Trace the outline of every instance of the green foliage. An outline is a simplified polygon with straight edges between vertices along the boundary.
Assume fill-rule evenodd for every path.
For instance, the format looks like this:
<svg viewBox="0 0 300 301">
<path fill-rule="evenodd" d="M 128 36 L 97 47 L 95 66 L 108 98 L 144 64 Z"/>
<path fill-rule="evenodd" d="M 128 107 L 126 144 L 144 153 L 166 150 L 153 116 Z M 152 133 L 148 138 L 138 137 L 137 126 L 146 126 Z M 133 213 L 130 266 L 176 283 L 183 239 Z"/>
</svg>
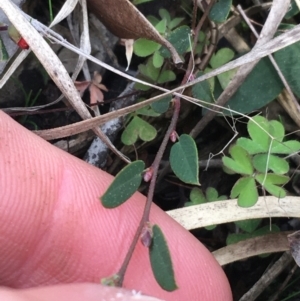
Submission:
<svg viewBox="0 0 300 301">
<path fill-rule="evenodd" d="M 132 119 L 127 126 L 123 132 L 121 137 L 121 141 L 126 145 L 131 145 L 135 143 L 137 141 L 138 137 L 142 140 L 145 141 L 150 141 L 154 139 L 156 137 L 157 133 L 156 129 L 150 124 L 139 117 L 135 115 Z"/>
<path fill-rule="evenodd" d="M 167 39 L 175 48 L 179 54 L 182 54 L 188 51 L 190 44 L 190 29 L 188 26 L 184 25 L 184 26 L 179 27 L 173 31 L 168 35 L 167 34 Z M 162 47 L 161 46 L 160 53 L 164 58 L 169 58 L 171 57 L 170 53 L 166 48 Z"/>
<path fill-rule="evenodd" d="M 156 112 L 160 114 L 162 114 L 166 112 L 168 110 L 169 106 L 172 96 L 170 95 L 158 101 L 151 104 L 151 108 Z"/>
<path fill-rule="evenodd" d="M 283 126 L 280 122 L 275 120 L 269 121 L 265 118 L 261 116 L 255 116 L 248 122 L 247 127 L 250 138 L 246 138 L 242 137 L 237 140 L 236 144 L 230 147 L 229 151 L 230 157 L 224 156 L 222 159 L 224 166 L 224 170 L 233 173 L 241 174 L 242 177 L 236 182 L 231 191 L 231 198 L 238 197 L 238 204 L 243 207 L 248 207 L 252 206 L 257 202 L 258 196 L 257 183 L 261 185 L 267 192 L 279 198 L 285 197 L 285 191 L 281 186 L 285 184 L 289 181 L 289 177 L 285 175 L 289 169 L 289 165 L 285 158 L 282 158 L 277 155 L 284 154 L 288 155 L 300 151 L 300 142 L 294 140 L 284 141 L 285 131 Z"/>
<path fill-rule="evenodd" d="M 141 183 L 142 179 L 142 173 L 145 168 L 145 165 L 143 161 L 136 161 L 131 163 L 122 169 L 117 175 L 112 183 L 106 191 L 100 198 L 104 207 L 109 208 L 114 208 L 122 204 L 134 194 L 137 190 Z"/>
<path fill-rule="evenodd" d="M 152 229 L 153 233 L 152 243 L 149 249 L 149 252 L 151 267 L 156 280 L 163 289 L 167 291 L 173 291 L 178 288 L 175 279 L 174 273 L 173 266 L 170 253 L 168 246 L 162 231 L 157 225 L 154 225 Z"/>
<path fill-rule="evenodd" d="M 193 138 L 188 135 L 184 134 L 179 137 L 179 141 L 172 146 L 170 154 L 170 164 L 173 171 L 178 178 L 182 181 L 190 184 L 199 185 L 199 179 L 198 174 L 199 172 L 198 153 L 196 144 Z"/>
<path fill-rule="evenodd" d="M 275 225 L 271 224 L 271 230 L 269 225 L 268 225 L 256 230 L 250 231 L 247 233 L 237 233 L 229 234 L 226 240 L 227 245 L 233 244 L 244 240 L 256 237 L 261 236 L 272 233 L 276 233 L 280 231 L 279 227 Z M 249 222 L 247 221 L 241 221 L 244 222 Z M 237 222 L 235 223 L 239 223 L 241 222 Z"/>
<path fill-rule="evenodd" d="M 232 0 L 219 0 L 214 4 L 209 14 L 209 16 L 210 20 L 216 22 L 216 23 L 220 23 L 225 22 L 229 14 L 232 3 Z"/>
<path fill-rule="evenodd" d="M 7 52 L 6 48 L 1 38 L 1 35 L 0 37 L 0 62 L 3 61 L 4 61 L 8 60 L 9 56 Z"/>
<path fill-rule="evenodd" d="M 226 107 L 241 113 L 248 113 L 261 108 L 274 100 L 283 89 L 283 85 L 274 68 L 268 59 L 261 59 L 237 91 L 231 98 Z M 213 105 L 215 99 L 217 99 L 228 85 L 236 73 L 236 69 L 234 69 L 227 72 L 223 73 L 208 81 L 211 89 L 203 88 L 203 82 L 197 84 L 193 87 L 192 92 L 194 97 L 205 101 Z M 213 55 L 209 63 L 211 67 L 206 69 L 205 72 L 209 72 L 211 69 L 215 69 L 225 64 L 233 59 L 234 53 L 231 49 L 223 48 Z M 280 55 L 283 66 L 286 60 L 292 60 L 288 57 L 292 53 Z M 294 80 L 299 81 L 300 76 L 295 73 Z M 233 113 L 223 109 L 223 113 L 227 115 Z M 297 68 L 296 61 L 292 67 Z M 207 94 L 210 89 L 213 95 Z M 286 66 L 286 74 L 290 73 Z M 300 83 L 295 85 L 300 86 Z"/>
</svg>

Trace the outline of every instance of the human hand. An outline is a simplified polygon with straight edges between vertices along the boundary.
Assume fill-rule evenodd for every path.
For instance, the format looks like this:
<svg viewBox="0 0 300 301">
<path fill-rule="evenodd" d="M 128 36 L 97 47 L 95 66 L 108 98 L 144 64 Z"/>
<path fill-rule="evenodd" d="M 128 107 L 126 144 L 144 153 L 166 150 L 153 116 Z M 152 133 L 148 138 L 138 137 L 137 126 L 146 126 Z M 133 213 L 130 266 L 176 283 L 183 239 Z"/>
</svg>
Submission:
<svg viewBox="0 0 300 301">
<path fill-rule="evenodd" d="M 101 300 L 101 291 L 108 289 L 94 284 L 77 284 L 82 282 L 99 283 L 101 278 L 110 276 L 117 272 L 125 256 L 141 217 L 146 197 L 137 193 L 126 203 L 114 209 L 105 209 L 98 200 L 112 180 L 112 176 L 58 149 L 31 133 L 0 111 L 0 240 L 0 285 L 21 290 L 0 289 L 0 300 L 63 300 L 68 298 L 72 300 Z M 222 270 L 209 251 L 190 234 L 159 208 L 153 205 L 150 217 L 151 222 L 156 223 L 161 227 L 167 239 L 173 261 L 176 280 L 179 288 L 171 293 L 161 289 L 154 279 L 149 262 L 148 251 L 139 243 L 135 250 L 124 279 L 124 287 L 166 300 L 212 300 L 228 301 L 232 299 L 228 282 Z M 93 292 L 87 297 L 86 291 Z M 67 285 L 60 284 L 74 283 Z"/>
</svg>

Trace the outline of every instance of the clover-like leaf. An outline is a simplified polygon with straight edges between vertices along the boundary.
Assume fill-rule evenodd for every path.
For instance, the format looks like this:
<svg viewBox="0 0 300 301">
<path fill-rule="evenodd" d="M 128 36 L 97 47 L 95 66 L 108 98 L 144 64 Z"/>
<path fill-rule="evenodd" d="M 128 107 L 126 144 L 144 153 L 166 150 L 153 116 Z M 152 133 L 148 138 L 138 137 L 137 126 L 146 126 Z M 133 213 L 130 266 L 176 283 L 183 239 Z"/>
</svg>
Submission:
<svg viewBox="0 0 300 301">
<path fill-rule="evenodd" d="M 290 140 L 285 142 L 279 143 L 276 142 L 278 141 L 273 141 L 272 148 L 271 146 L 271 151 L 272 153 L 281 154 L 290 154 L 295 153 L 300 151 L 300 142 L 295 140 Z"/>
<path fill-rule="evenodd" d="M 258 171 L 262 173 L 266 173 L 270 170 L 277 174 L 286 174 L 289 170 L 289 166 L 288 162 L 284 159 L 274 155 L 270 154 L 259 154 L 254 156 L 252 160 L 254 168 Z"/>
<path fill-rule="evenodd" d="M 258 193 L 254 178 L 252 177 L 242 177 L 235 183 L 231 191 L 231 196 L 229 197 L 234 198 L 238 197 L 238 205 L 242 207 L 250 207 L 254 205 L 257 202 L 258 198 Z"/>
<path fill-rule="evenodd" d="M 179 54 L 181 54 L 185 53 L 188 49 L 190 45 L 190 29 L 188 26 L 184 25 L 179 27 L 173 31 L 167 36 L 167 40 L 172 44 Z M 170 57 L 170 53 L 165 47 L 161 47 L 159 51 L 161 55 L 165 58 L 169 58 Z"/>
<path fill-rule="evenodd" d="M 213 91 L 213 90 L 210 85 L 209 81 L 205 80 L 203 81 L 202 81 L 193 85 L 192 90 L 193 97 L 207 102 L 212 103 L 214 102 Z M 197 75 L 197 77 L 199 77 L 204 74 L 202 73 L 204 72 L 199 72 Z"/>
<path fill-rule="evenodd" d="M 179 141 L 172 146 L 170 154 L 170 164 L 173 171 L 178 178 L 183 182 L 196 185 L 200 185 L 198 177 L 199 170 L 198 155 L 196 144 L 193 138 L 188 135 L 184 134 L 179 137 Z"/>
<path fill-rule="evenodd" d="M 154 225 L 152 229 L 153 234 L 152 243 L 149 249 L 149 253 L 151 266 L 155 279 L 162 288 L 167 291 L 173 291 L 178 288 L 175 279 L 172 261 L 169 249 L 166 240 L 162 231 L 158 225 Z"/>
<path fill-rule="evenodd" d="M 276 233 L 280 231 L 279 227 L 277 225 L 273 224 L 272 223 L 271 228 L 271 230 L 269 225 L 268 225 L 258 229 L 251 233 L 238 233 L 230 234 L 227 236 L 226 243 L 228 245 L 239 242 L 240 241 L 256 237 L 266 235 L 270 233 Z"/>
<path fill-rule="evenodd" d="M 145 165 L 143 161 L 139 160 L 131 163 L 125 167 L 118 173 L 113 181 L 104 194 L 100 198 L 102 203 L 104 207 L 109 208 L 114 208 L 122 204 L 132 196 L 137 190 L 141 183 L 142 179 L 142 173 L 145 168 Z"/>
<path fill-rule="evenodd" d="M 137 39 L 134 43 L 133 48 L 135 54 L 140 57 L 146 57 L 152 54 L 161 47 L 161 45 L 153 41 L 148 40 L 143 38 L 139 38 L 141 39 Z"/>
<path fill-rule="evenodd" d="M 236 225 L 241 229 L 246 232 L 251 233 L 255 231 L 261 222 L 262 219 L 252 219 L 248 220 L 244 220 L 235 222 Z"/>
<path fill-rule="evenodd" d="M 168 96 L 167 96 L 158 101 L 151 104 L 151 108 L 156 112 L 160 114 L 162 114 L 166 112 L 168 110 L 172 96 L 170 95 Z"/>
<path fill-rule="evenodd" d="M 257 181 L 272 195 L 279 198 L 282 198 L 286 196 L 286 191 L 281 187 L 277 185 L 282 185 L 286 184 L 289 180 L 288 176 L 273 174 L 267 173 L 269 174 L 257 174 L 255 177 L 256 181 Z"/>
<path fill-rule="evenodd" d="M 240 174 L 247 175 L 252 175 L 254 170 L 252 165 L 251 158 L 245 149 L 237 145 L 233 145 L 229 150 L 229 154 L 230 154 L 232 158 L 225 156 L 222 159 L 223 164 L 228 168 L 233 171 Z"/>
<path fill-rule="evenodd" d="M 161 84 L 168 82 L 174 81 L 176 78 L 176 77 L 175 73 L 171 70 L 163 70 L 159 76 L 157 81 L 160 85 Z"/>
<path fill-rule="evenodd" d="M 121 138 L 122 142 L 126 145 L 131 145 L 135 143 L 138 137 L 139 137 L 144 141 L 150 141 L 152 140 L 156 137 L 157 133 L 156 129 L 150 124 L 139 117 L 135 116 L 127 126 L 123 132 L 121 136 Z"/>
<path fill-rule="evenodd" d="M 189 196 L 190 201 L 185 203 L 185 207 L 189 206 L 202 204 L 207 202 L 207 200 L 204 194 L 201 189 L 195 187 L 195 188 L 192 189 Z"/>
</svg>

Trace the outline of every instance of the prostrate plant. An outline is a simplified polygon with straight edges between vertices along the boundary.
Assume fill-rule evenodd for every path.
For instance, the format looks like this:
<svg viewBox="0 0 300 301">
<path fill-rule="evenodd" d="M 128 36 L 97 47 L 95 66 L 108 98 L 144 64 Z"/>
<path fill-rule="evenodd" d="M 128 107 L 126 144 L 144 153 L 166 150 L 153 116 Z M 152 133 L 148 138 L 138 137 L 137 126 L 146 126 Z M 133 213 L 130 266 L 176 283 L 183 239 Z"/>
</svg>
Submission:
<svg viewBox="0 0 300 301">
<path fill-rule="evenodd" d="M 172 262 L 168 246 L 165 238 L 161 230 L 158 225 L 152 225 L 149 219 L 149 211 L 151 202 L 147 202 L 143 216 L 141 220 L 142 232 L 140 239 L 143 245 L 149 248 L 149 253 L 151 265 L 155 278 L 161 287 L 168 291 L 174 291 L 177 287 Z M 153 166 L 145 170 L 145 165 L 143 161 L 136 161 L 129 164 L 118 173 L 113 182 L 102 197 L 100 198 L 104 207 L 109 208 L 114 208 L 122 204 L 132 196 L 137 190 L 140 185 L 143 177 L 145 181 L 155 180 L 153 173 Z M 190 184 L 199 185 L 198 151 L 194 139 L 188 135 L 184 134 L 179 137 L 179 141 L 175 143 L 171 148 L 170 159 L 172 169 L 179 179 Z M 120 272 L 110 278 L 105 280 L 105 282 L 116 281 L 123 277 L 122 272 Z M 136 242 L 140 238 L 136 237 Z"/>
<path fill-rule="evenodd" d="M 224 156 L 222 159 L 225 171 L 230 174 L 235 173 L 241 174 L 242 177 L 236 182 L 231 191 L 230 197 L 234 198 L 238 197 L 238 205 L 244 207 L 249 207 L 254 205 L 258 199 L 258 192 L 257 183 L 265 190 L 272 195 L 279 198 L 285 197 L 286 193 L 282 186 L 290 180 L 289 176 L 285 175 L 289 172 L 289 165 L 286 159 L 278 155 L 289 155 L 300 151 L 300 142 L 293 140 L 284 141 L 285 133 L 284 127 L 280 122 L 275 120 L 269 121 L 265 118 L 261 116 L 256 116 L 249 120 L 247 127 L 250 139 L 242 137 L 237 140 L 236 144 L 232 145 L 229 150 L 230 157 Z"/>
</svg>

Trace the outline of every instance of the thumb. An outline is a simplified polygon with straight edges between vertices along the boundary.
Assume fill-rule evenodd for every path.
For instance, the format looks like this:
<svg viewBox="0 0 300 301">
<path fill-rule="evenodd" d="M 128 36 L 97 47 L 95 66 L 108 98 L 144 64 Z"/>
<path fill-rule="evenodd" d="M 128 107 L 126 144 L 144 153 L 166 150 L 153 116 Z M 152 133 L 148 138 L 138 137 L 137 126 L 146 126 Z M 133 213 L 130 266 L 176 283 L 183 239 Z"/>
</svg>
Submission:
<svg viewBox="0 0 300 301">
<path fill-rule="evenodd" d="M 52 146 L 17 124 L 5 114 L 0 112 L 0 234 L 1 241 L 0 248 L 0 284 L 13 287 L 31 287 L 39 285 L 76 282 L 99 282 L 100 278 L 109 276 L 116 273 L 120 267 L 128 249 L 140 219 L 145 202 L 145 197 L 137 193 L 121 206 L 114 209 L 104 209 L 98 199 L 107 188 L 112 179 L 110 175 Z M 124 287 L 139 290 L 146 294 L 173 301 L 189 299 L 196 300 L 231 300 L 231 294 L 227 280 L 221 268 L 206 248 L 184 229 L 157 207 L 153 206 L 151 210 L 151 222 L 159 224 L 167 239 L 173 261 L 177 284 L 179 289 L 171 293 L 162 290 L 153 278 L 147 251 L 140 243 L 136 248 L 125 277 Z"/>
</svg>

